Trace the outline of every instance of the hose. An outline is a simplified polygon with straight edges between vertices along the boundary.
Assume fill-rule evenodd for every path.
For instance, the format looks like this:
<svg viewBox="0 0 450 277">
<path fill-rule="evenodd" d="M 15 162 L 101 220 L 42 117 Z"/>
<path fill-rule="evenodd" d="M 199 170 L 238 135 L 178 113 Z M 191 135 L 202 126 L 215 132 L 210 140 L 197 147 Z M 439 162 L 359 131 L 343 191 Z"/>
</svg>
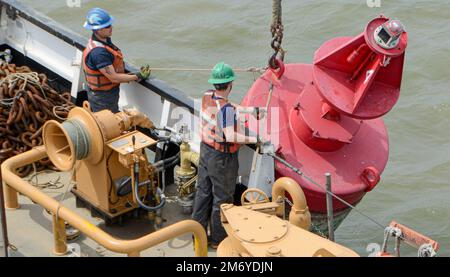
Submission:
<svg viewBox="0 0 450 277">
<path fill-rule="evenodd" d="M 166 140 L 165 142 L 164 140 L 162 149 L 161 158 L 164 160 L 166 158 L 166 154 L 168 146 L 168 142 Z"/>
<path fill-rule="evenodd" d="M 161 181 L 162 179 L 161 185 L 161 189 L 162 193 L 165 193 L 166 184 L 165 177 L 165 168 L 162 172 Z"/>
<path fill-rule="evenodd" d="M 161 183 L 161 189 L 162 193 L 165 193 L 166 183 L 166 178 L 165 171 L 175 165 L 180 161 L 180 151 L 177 152 L 174 156 L 167 159 L 164 159 L 167 152 L 168 145 L 170 141 L 168 140 L 164 140 L 164 143 L 162 156 L 163 160 L 161 160 L 154 164 L 156 171 L 157 172 L 162 174 L 161 177 L 162 182 Z"/>
<path fill-rule="evenodd" d="M 176 155 L 164 160 L 159 161 L 157 162 L 152 165 L 156 168 L 156 172 L 161 172 L 164 170 L 173 166 L 179 162 L 179 151 Z M 124 196 L 130 193 L 131 191 L 131 186 L 128 187 L 127 183 L 130 182 L 131 177 L 127 177 L 129 178 L 126 178 L 121 182 L 117 188 L 117 195 L 120 196 Z M 163 178 L 162 188 L 160 189 L 163 194 L 165 191 L 165 181 Z M 139 183 L 139 187 L 149 184 L 149 181 L 144 181 L 146 182 Z M 164 174 L 163 177 L 164 179 Z M 135 184 L 130 184 L 133 185 Z"/>
<path fill-rule="evenodd" d="M 153 165 L 157 170 L 157 172 L 159 172 L 165 169 L 167 169 L 173 166 L 179 162 L 180 157 L 180 153 L 178 151 L 178 153 L 171 157 L 154 163 Z"/>
<path fill-rule="evenodd" d="M 160 172 L 164 170 L 172 167 L 178 164 L 180 160 L 179 155 L 177 155 L 176 159 L 169 163 L 170 164 L 165 164 L 161 167 L 157 167 L 156 170 L 158 172 Z"/>
<path fill-rule="evenodd" d="M 139 189 L 139 163 L 135 162 L 134 165 L 134 180 L 135 192 L 134 190 L 136 200 L 141 208 L 142 208 L 148 211 L 154 212 L 160 209 L 164 206 L 166 201 L 166 197 L 159 187 L 158 189 L 157 187 L 157 194 L 159 194 L 161 198 L 161 202 L 156 206 L 152 207 L 145 205 L 140 199 L 140 197 L 138 193 Z"/>
<path fill-rule="evenodd" d="M 132 192 L 131 185 L 131 177 L 127 177 L 120 183 L 117 189 L 117 195 L 121 197 L 125 196 Z M 150 181 L 146 181 L 139 183 L 139 187 L 141 187 L 150 184 Z"/>
</svg>

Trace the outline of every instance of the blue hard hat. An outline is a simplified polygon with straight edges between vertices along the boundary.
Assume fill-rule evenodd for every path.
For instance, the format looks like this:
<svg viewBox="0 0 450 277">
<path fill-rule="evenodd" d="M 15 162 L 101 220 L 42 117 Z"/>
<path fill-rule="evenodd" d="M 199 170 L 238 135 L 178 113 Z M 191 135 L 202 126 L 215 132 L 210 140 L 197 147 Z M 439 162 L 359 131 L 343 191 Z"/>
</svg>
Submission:
<svg viewBox="0 0 450 277">
<path fill-rule="evenodd" d="M 84 24 L 84 28 L 91 30 L 96 30 L 104 28 L 109 26 L 113 24 L 114 18 L 110 16 L 108 12 L 102 9 L 97 7 L 90 10 L 87 15 L 86 20 Z"/>
</svg>

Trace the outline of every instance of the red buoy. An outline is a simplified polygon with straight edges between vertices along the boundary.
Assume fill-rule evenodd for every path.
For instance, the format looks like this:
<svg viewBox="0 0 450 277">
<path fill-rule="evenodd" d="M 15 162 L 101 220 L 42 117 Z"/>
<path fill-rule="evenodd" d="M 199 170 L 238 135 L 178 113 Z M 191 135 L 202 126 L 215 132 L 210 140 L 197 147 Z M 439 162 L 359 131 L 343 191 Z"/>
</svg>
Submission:
<svg viewBox="0 0 450 277">
<path fill-rule="evenodd" d="M 278 118 L 275 122 L 268 122 L 268 130 L 279 130 L 269 136 L 276 144 L 277 154 L 299 169 L 306 175 L 325 187 L 325 173 L 332 173 L 332 192 L 355 206 L 364 195 L 376 186 L 387 163 L 389 148 L 387 131 L 381 117 L 392 109 L 399 97 L 403 70 L 404 54 L 407 44 L 407 34 L 399 21 L 380 16 L 369 23 L 363 33 L 355 37 L 340 37 L 327 41 L 316 51 L 313 64 L 291 64 L 281 65 L 278 71 L 269 70 L 257 80 L 242 101 L 242 106 L 266 106 L 270 84 L 274 86 L 267 118 Z M 325 191 L 301 177 L 279 162 L 276 162 L 276 177 L 288 176 L 298 181 L 305 193 L 309 208 L 315 218 L 326 218 L 326 195 Z M 348 207 L 335 199 L 333 203 L 338 223 L 349 213 Z M 273 128 L 272 124 L 278 124 L 278 128 Z"/>
</svg>

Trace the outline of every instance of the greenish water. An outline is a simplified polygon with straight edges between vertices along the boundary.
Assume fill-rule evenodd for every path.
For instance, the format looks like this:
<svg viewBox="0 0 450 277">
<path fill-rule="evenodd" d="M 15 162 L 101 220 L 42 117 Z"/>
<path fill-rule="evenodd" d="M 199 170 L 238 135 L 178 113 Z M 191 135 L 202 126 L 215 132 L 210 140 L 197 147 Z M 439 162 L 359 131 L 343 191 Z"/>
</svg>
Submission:
<svg viewBox="0 0 450 277">
<path fill-rule="evenodd" d="M 409 43 L 407 51 L 401 97 L 397 105 L 385 118 L 390 138 L 390 158 L 380 184 L 362 200 L 358 208 L 386 226 L 394 219 L 431 237 L 441 244 L 440 256 L 450 256 L 450 91 L 450 0 L 422 1 L 401 0 L 395 1 L 381 0 L 381 8 L 369 8 L 364 0 L 335 1 L 285 0 L 283 4 L 283 19 L 285 27 L 284 47 L 287 51 L 286 63 L 311 63 L 314 51 L 325 41 L 336 36 L 346 36 L 360 34 L 369 20 L 381 13 L 402 20 L 409 33 Z M 23 0 L 26 3 L 75 31 L 88 37 L 89 33 L 82 28 L 86 11 L 95 6 L 100 6 L 110 11 L 116 18 L 112 39 L 122 48 L 128 61 L 137 65 L 147 63 L 154 67 L 173 67 L 210 68 L 217 62 L 223 60 L 236 67 L 264 66 L 270 53 L 268 28 L 271 18 L 271 1 L 229 0 L 197 0 L 193 1 L 179 0 L 126 1 L 110 0 L 81 1 L 81 7 L 69 8 L 64 0 Z M 337 241 L 355 250 L 364 257 L 368 255 L 366 248 L 369 243 L 382 243 L 383 230 L 357 213 L 352 212 L 337 231 Z M 155 76 L 193 96 L 197 96 L 208 87 L 206 81 L 209 75 L 196 72 L 155 72 Z M 240 74 L 234 86 L 233 100 L 239 102 L 254 80 L 252 74 Z M 411 256 L 416 252 L 405 246 L 402 252 Z"/>
</svg>

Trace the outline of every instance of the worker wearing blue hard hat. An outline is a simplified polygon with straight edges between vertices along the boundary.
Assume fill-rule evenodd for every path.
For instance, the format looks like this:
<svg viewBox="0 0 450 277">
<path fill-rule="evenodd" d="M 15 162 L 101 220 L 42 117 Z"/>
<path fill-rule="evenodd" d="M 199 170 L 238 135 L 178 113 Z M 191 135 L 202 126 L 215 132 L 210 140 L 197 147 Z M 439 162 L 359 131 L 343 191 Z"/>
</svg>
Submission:
<svg viewBox="0 0 450 277">
<path fill-rule="evenodd" d="M 125 68 L 123 56 L 121 51 L 117 46 L 113 44 L 111 39 L 112 33 L 112 26 L 114 19 L 108 12 L 100 8 L 93 8 L 88 13 L 83 27 L 93 32 L 93 33 L 83 53 L 83 67 L 88 87 L 88 99 L 91 109 L 95 112 L 107 109 L 115 113 L 119 111 L 118 105 L 120 90 L 120 83 L 127 83 L 133 81 L 141 81 L 149 78 L 150 74 L 150 66 L 142 67 L 140 72 L 133 74 L 125 73 Z"/>
</svg>

